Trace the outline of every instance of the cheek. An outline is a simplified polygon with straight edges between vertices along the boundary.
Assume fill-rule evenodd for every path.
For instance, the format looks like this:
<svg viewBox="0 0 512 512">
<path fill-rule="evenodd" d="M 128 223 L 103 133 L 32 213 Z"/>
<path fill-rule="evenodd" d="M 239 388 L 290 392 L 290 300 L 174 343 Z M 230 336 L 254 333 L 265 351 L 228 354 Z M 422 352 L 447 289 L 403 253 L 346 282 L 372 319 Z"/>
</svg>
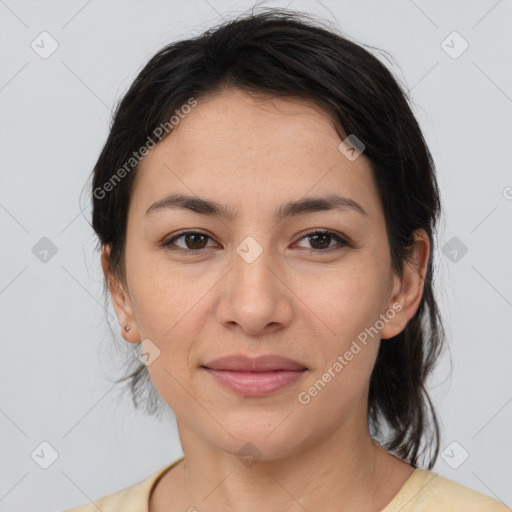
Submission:
<svg viewBox="0 0 512 512">
<path fill-rule="evenodd" d="M 297 400 L 313 416 L 325 414 L 326 408 L 330 410 L 333 424 L 342 420 L 349 411 L 360 406 L 364 406 L 370 378 L 377 356 L 380 344 L 380 327 L 376 325 L 382 311 L 383 295 L 376 276 L 370 274 L 357 274 L 353 272 L 345 279 L 339 278 L 323 288 L 323 292 L 309 295 L 307 304 L 311 310 L 317 312 L 322 321 L 317 323 L 321 330 L 314 335 L 315 350 L 319 355 L 318 364 L 301 390 L 302 394 Z"/>
<path fill-rule="evenodd" d="M 381 325 L 379 321 L 385 302 L 386 280 L 378 266 L 370 262 L 364 265 L 341 268 L 328 279 L 317 281 L 317 287 L 311 286 L 302 312 L 316 324 L 314 339 L 315 350 L 319 356 L 317 360 L 319 363 L 305 387 L 301 391 L 305 392 L 304 401 L 312 401 L 307 407 L 319 411 L 330 403 L 336 403 L 340 414 L 354 406 L 366 391 L 379 349 Z"/>
<path fill-rule="evenodd" d="M 366 329 L 374 326 L 380 315 L 386 302 L 387 278 L 382 272 L 371 265 L 349 265 L 336 269 L 328 274 L 310 275 L 296 284 L 299 289 L 297 295 L 304 297 L 304 305 L 303 314 L 317 319 L 317 324 L 324 334 L 329 346 L 341 349 L 348 343 Z"/>
<path fill-rule="evenodd" d="M 205 331 L 207 301 L 205 297 L 212 286 L 206 280 L 186 278 L 178 269 L 157 262 L 149 265 L 147 261 L 142 265 L 138 265 L 136 271 L 134 264 L 130 284 L 134 312 L 141 339 L 148 339 L 156 345 L 160 354 L 148 368 L 150 376 L 160 394 L 169 403 L 168 398 L 180 396 L 181 389 L 178 382 L 184 382 L 190 378 L 188 365 L 191 359 L 195 341 L 201 338 L 201 332 Z"/>
<path fill-rule="evenodd" d="M 299 391 L 297 398 L 297 407 L 302 416 L 307 428 L 314 432 L 318 427 L 315 423 L 318 418 L 323 418 L 323 430 L 332 432 L 346 421 L 354 421 L 366 417 L 367 399 L 370 378 L 378 349 L 378 342 L 364 346 L 360 344 L 357 348 L 351 345 L 351 350 L 338 352 L 321 371 L 311 377 Z M 347 351 L 351 354 L 348 360 Z"/>
<path fill-rule="evenodd" d="M 208 281 L 200 276 L 188 276 L 179 265 L 172 264 L 160 255 L 156 257 L 156 252 L 154 257 L 150 255 L 135 257 L 131 260 L 131 265 L 127 265 L 130 279 L 129 283 L 132 294 L 132 302 L 138 326 L 142 336 L 159 339 L 167 344 L 172 344 L 173 332 L 180 329 L 181 325 L 187 322 L 187 317 L 198 314 L 195 312 L 201 309 L 201 299 L 212 286 Z"/>
</svg>

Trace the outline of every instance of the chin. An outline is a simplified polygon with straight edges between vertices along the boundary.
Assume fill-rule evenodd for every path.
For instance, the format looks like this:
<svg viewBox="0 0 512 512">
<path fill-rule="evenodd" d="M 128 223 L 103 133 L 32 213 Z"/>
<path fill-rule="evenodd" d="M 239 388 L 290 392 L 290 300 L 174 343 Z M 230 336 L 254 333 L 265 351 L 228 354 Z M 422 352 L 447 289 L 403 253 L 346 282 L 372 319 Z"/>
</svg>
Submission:
<svg viewBox="0 0 512 512">
<path fill-rule="evenodd" d="M 299 428 L 291 428 L 291 425 L 285 425 L 286 419 L 276 429 L 275 427 L 279 422 L 272 426 L 257 424 L 247 425 L 240 424 L 235 428 L 228 429 L 232 437 L 224 431 L 220 439 L 214 439 L 210 437 L 210 441 L 217 446 L 220 450 L 240 458 L 242 463 L 244 460 L 255 461 L 272 461 L 282 459 L 298 453 L 303 450 L 308 443 L 307 438 L 307 433 L 301 432 Z"/>
</svg>

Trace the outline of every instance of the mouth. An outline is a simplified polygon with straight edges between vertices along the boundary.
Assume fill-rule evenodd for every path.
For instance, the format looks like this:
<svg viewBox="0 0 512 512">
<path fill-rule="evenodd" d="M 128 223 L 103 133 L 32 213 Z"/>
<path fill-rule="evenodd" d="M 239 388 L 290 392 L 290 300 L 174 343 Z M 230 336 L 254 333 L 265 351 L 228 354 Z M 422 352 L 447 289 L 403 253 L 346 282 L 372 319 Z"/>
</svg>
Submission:
<svg viewBox="0 0 512 512">
<path fill-rule="evenodd" d="M 307 372 L 307 369 L 301 370 L 278 370 L 268 371 L 246 372 L 223 370 L 216 370 L 209 368 L 203 367 L 215 380 L 225 387 L 233 391 L 246 396 L 263 396 L 275 392 L 296 382 Z"/>
<path fill-rule="evenodd" d="M 296 361 L 279 356 L 268 355 L 253 359 L 243 355 L 234 355 L 221 358 L 201 366 L 215 381 L 231 391 L 244 396 L 263 396 L 274 393 L 297 382 L 308 372 L 308 368 Z"/>
</svg>

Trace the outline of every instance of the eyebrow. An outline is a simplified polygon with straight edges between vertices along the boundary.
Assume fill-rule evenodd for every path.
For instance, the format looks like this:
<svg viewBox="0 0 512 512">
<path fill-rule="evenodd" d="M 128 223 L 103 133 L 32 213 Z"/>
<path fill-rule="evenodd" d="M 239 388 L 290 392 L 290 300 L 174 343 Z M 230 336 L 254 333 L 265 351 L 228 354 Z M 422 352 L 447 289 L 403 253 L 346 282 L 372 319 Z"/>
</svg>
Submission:
<svg viewBox="0 0 512 512">
<path fill-rule="evenodd" d="M 331 210 L 352 210 L 366 216 L 368 215 L 364 208 L 354 200 L 334 194 L 323 197 L 306 197 L 295 201 L 291 201 L 281 206 L 274 214 L 274 220 L 279 221 L 285 218 L 292 217 L 315 212 Z M 156 211 L 161 210 L 178 208 L 190 210 L 201 215 L 218 217 L 233 221 L 237 213 L 226 205 L 208 199 L 176 193 L 168 196 L 151 204 L 146 211 L 146 216 Z"/>
</svg>

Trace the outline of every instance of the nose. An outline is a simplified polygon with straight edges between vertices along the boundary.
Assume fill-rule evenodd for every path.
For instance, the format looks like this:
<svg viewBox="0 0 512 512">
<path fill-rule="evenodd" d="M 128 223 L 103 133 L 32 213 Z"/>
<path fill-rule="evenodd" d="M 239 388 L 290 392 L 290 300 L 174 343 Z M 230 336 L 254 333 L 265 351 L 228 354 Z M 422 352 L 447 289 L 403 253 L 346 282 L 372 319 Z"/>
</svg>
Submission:
<svg viewBox="0 0 512 512">
<path fill-rule="evenodd" d="M 241 332 L 255 336 L 260 336 L 272 333 L 289 325 L 293 317 L 292 292 L 286 284 L 286 277 L 281 267 L 274 261 L 268 251 L 264 250 L 254 261 L 247 260 L 237 254 L 233 256 L 233 264 L 231 270 L 220 283 L 220 291 L 221 295 L 217 310 L 217 318 L 223 325 L 232 330 L 237 329 Z"/>
</svg>

